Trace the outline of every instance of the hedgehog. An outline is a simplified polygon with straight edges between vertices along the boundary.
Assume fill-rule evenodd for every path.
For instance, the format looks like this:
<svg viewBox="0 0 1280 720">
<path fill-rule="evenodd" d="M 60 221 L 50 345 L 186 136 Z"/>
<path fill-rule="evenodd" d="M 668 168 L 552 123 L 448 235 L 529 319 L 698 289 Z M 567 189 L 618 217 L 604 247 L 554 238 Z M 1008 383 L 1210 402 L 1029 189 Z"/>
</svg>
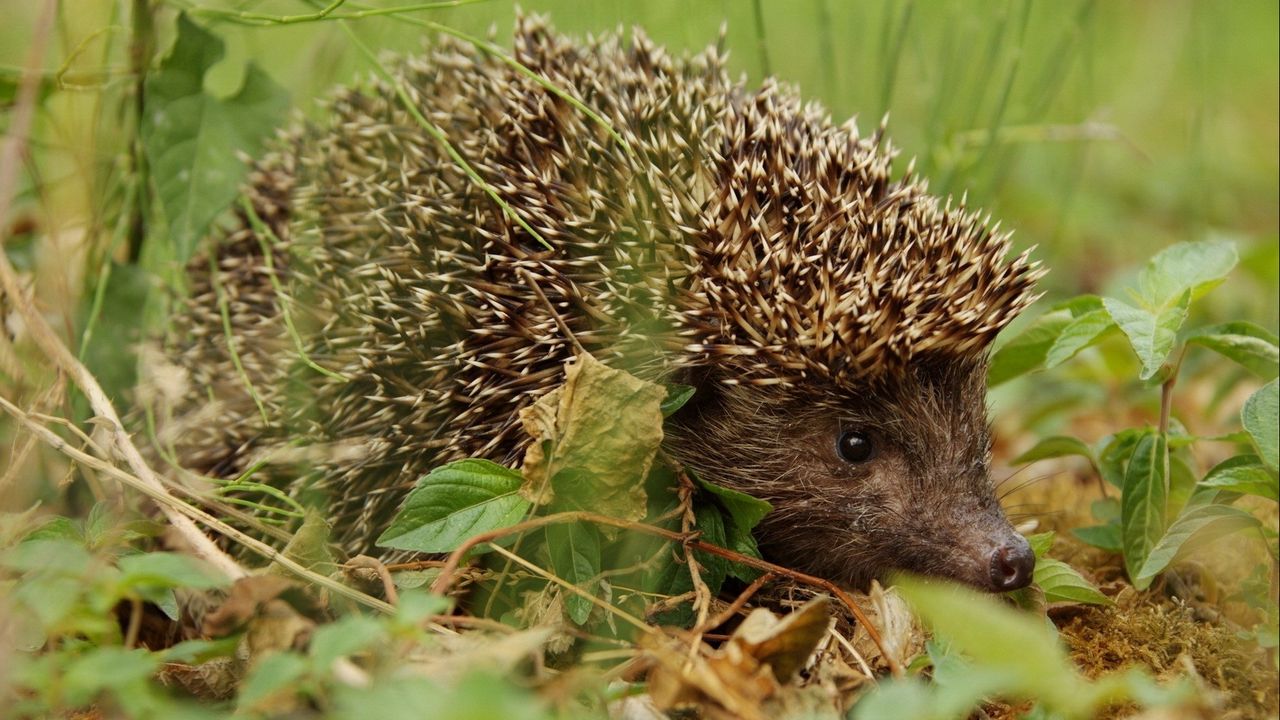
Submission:
<svg viewBox="0 0 1280 720">
<path fill-rule="evenodd" d="M 1035 557 L 1003 513 L 989 473 L 990 436 L 984 399 L 988 346 L 1033 299 L 1041 269 L 984 215 L 931 195 L 911 167 L 896 177 L 884 126 L 868 137 L 771 79 L 754 88 L 729 76 L 721 43 L 699 54 L 671 55 L 637 31 L 575 40 L 558 34 L 539 18 L 517 19 L 512 62 L 466 43 L 444 40 L 423 55 L 396 59 L 385 78 L 334 91 L 319 121 L 295 121 L 251 167 L 242 205 L 189 273 L 190 294 L 172 322 L 163 353 L 187 378 L 188 391 L 166 410 L 161 438 L 185 468 L 228 479 L 253 468 L 285 466 L 272 476 L 293 496 L 325 507 L 335 542 L 352 554 L 369 552 L 418 478 L 443 463 L 471 456 L 516 464 L 527 444 L 519 413 L 562 381 L 566 364 L 580 351 L 649 381 L 691 385 L 697 391 L 665 425 L 664 454 L 703 477 L 773 504 L 756 531 L 765 558 L 857 587 L 898 570 L 941 576 L 997 592 L 1029 583 Z"/>
</svg>

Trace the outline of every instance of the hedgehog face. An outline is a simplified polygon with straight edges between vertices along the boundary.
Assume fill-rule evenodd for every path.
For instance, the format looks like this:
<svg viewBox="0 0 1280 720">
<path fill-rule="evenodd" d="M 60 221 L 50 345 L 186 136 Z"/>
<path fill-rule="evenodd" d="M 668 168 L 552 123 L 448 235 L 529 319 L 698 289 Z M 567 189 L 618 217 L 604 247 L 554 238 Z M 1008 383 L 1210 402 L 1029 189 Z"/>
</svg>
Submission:
<svg viewBox="0 0 1280 720">
<path fill-rule="evenodd" d="M 897 569 L 946 577 L 992 591 L 1014 590 L 1029 583 L 1034 560 L 1026 541 L 1013 530 L 999 506 L 988 473 L 989 434 L 985 415 L 985 364 L 972 361 L 922 365 L 893 387 L 849 389 L 816 382 L 789 387 L 725 386 L 678 418 L 668 442 L 681 460 L 716 481 L 770 501 L 775 508 L 759 527 L 761 549 L 774 561 L 860 587 Z"/>
</svg>

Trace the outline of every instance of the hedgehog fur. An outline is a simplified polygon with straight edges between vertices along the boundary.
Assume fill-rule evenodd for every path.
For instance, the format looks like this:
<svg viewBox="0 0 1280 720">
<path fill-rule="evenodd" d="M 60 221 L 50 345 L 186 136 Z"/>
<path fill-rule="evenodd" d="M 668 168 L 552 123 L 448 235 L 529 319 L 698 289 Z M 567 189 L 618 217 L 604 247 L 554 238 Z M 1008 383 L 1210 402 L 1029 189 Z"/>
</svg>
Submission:
<svg viewBox="0 0 1280 720">
<path fill-rule="evenodd" d="M 755 91 L 728 77 L 720 49 L 674 58 L 636 31 L 629 41 L 613 34 L 580 42 L 558 36 L 537 19 L 520 19 L 513 52 L 520 63 L 597 111 L 622 139 L 501 59 L 457 42 L 444 42 L 426 56 L 397 60 L 391 70 L 417 107 L 550 249 L 512 219 L 409 113 L 386 82 L 336 92 L 319 123 L 296 123 L 253 168 L 246 194 L 266 233 L 244 212 L 216 246 L 216 283 L 207 257 L 191 265 L 192 292 L 166 340 L 165 354 L 188 374 L 190 391 L 169 408 L 161 437 L 188 468 L 227 478 L 265 460 L 290 493 L 326 502 L 337 541 L 352 552 L 367 552 L 417 478 L 446 460 L 479 456 L 510 464 L 524 450 L 518 412 L 559 383 L 578 343 L 599 359 L 650 380 L 694 383 L 706 409 L 720 388 L 794 397 L 856 397 L 888 397 L 921 367 L 970 387 L 993 337 L 1030 303 L 1038 269 L 1025 253 L 1009 261 L 1010 240 L 974 212 L 931 196 L 911 171 L 895 179 L 882 131 L 866 137 L 771 80 Z M 310 359 L 333 374 L 302 367 L 284 323 L 283 304 L 300 331 Z M 218 292 L 226 294 L 239 370 L 235 368 L 219 309 Z M 689 463 L 715 454 L 676 436 L 671 441 Z M 963 425 L 983 443 L 986 415 L 967 412 Z"/>
</svg>

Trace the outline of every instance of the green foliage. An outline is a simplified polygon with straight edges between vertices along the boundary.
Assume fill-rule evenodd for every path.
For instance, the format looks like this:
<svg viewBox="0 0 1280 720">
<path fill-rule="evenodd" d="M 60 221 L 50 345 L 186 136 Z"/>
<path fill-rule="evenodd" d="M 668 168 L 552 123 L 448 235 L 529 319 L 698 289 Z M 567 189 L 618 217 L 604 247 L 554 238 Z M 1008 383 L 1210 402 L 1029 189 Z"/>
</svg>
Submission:
<svg viewBox="0 0 1280 720">
<path fill-rule="evenodd" d="M 511 525 L 523 519 L 531 504 L 518 493 L 523 479 L 519 473 L 483 459 L 468 459 L 446 465 L 433 471 L 421 479 L 407 497 L 400 512 L 378 541 L 379 546 L 430 553 L 451 551 L 471 536 Z"/>
<path fill-rule="evenodd" d="M 205 89 L 205 74 L 225 56 L 224 42 L 182 14 L 178 21 L 178 34 L 172 53 L 146 81 L 146 107 L 142 117 L 141 139 L 145 147 L 157 193 L 167 221 L 168 255 L 180 265 L 192 256 L 197 243 L 215 220 L 231 203 L 247 170 L 237 153 L 257 154 L 266 138 L 278 127 L 288 106 L 286 92 L 254 64 L 247 66 L 242 84 L 234 95 L 220 99 Z"/>
<path fill-rule="evenodd" d="M 939 584 L 911 578 L 900 578 L 895 584 L 924 621 L 932 628 L 939 643 L 947 646 L 952 654 L 934 659 L 935 682 L 929 686 L 914 678 L 887 683 L 862 698 L 852 711 L 854 720 L 890 717 L 908 717 L 941 720 L 966 718 L 982 700 L 993 697 L 1017 700 L 1033 699 L 1051 716 L 1065 719 L 1093 717 L 1102 708 L 1128 700 L 1148 707 L 1174 704 L 1187 698 L 1190 689 L 1183 686 L 1157 687 L 1147 675 L 1137 671 L 1109 675 L 1090 681 L 1080 675 L 1059 644 L 1052 629 L 1034 617 L 1003 604 L 998 599 L 956 586 Z"/>
<path fill-rule="evenodd" d="M 1005 344 L 996 358 L 1002 368 L 1019 368 L 1021 372 L 1057 365 L 1102 340 L 1112 327 L 1118 327 L 1140 362 L 1139 380 L 1157 379 L 1161 386 L 1161 428 L 1123 428 L 1099 442 L 1096 450 L 1076 438 L 1056 436 L 1043 439 L 1018 459 L 1019 463 L 1076 454 L 1090 459 L 1105 480 L 1121 489 L 1118 514 L 1110 504 L 1095 505 L 1095 515 L 1103 524 L 1072 530 L 1075 536 L 1095 546 L 1122 553 L 1128 575 L 1138 589 L 1147 588 L 1159 574 L 1190 551 L 1228 533 L 1265 528 L 1257 516 L 1229 504 L 1245 494 L 1278 501 L 1277 480 L 1277 358 L 1280 354 L 1276 334 L 1250 322 L 1236 321 L 1182 330 L 1193 303 L 1222 282 L 1239 261 L 1234 245 L 1220 240 L 1172 245 L 1149 260 L 1127 292 L 1129 300 L 1103 296 L 1100 301 L 1110 321 L 1098 314 L 1096 296 L 1085 296 L 1063 303 Z M 1187 434 L 1170 415 L 1178 376 L 1187 350 L 1198 347 L 1214 351 L 1269 382 L 1251 394 L 1241 410 L 1241 423 L 1257 454 L 1238 454 L 1200 476 L 1195 470 L 1190 452 L 1201 439 Z M 1007 371 L 994 379 L 1009 379 Z"/>
</svg>

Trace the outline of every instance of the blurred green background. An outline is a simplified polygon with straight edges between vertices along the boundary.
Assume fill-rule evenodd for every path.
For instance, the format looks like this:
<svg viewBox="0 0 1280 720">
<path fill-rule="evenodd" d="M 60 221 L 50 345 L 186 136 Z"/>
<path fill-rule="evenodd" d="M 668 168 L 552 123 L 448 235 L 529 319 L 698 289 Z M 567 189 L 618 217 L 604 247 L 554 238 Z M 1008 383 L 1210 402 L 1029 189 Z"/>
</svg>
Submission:
<svg viewBox="0 0 1280 720">
<path fill-rule="evenodd" d="M 1263 258 L 1251 263 L 1262 282 L 1256 310 L 1275 318 L 1277 202 L 1278 3 L 1266 1 L 1029 2 L 777 0 L 704 2 L 599 0 L 591 2 L 534 0 L 521 3 L 525 11 L 546 13 L 563 32 L 582 34 L 636 26 L 674 50 L 699 49 L 716 40 L 723 26 L 733 67 L 755 84 L 769 71 L 825 104 L 839 120 L 856 114 L 867 132 L 889 111 L 891 136 L 906 156 L 915 156 L 938 192 L 967 193 L 972 204 L 987 208 L 1053 269 L 1048 287 L 1059 292 L 1099 289 L 1113 273 L 1169 243 L 1220 232 L 1238 237 Z M 368 68 L 332 22 L 253 28 L 204 19 L 228 44 L 228 58 L 206 79 L 212 88 L 234 91 L 247 61 L 258 63 L 291 92 L 296 107 L 314 116 L 328 87 L 368 74 Z M 112 164 L 121 150 L 112 101 L 126 90 L 128 77 L 118 72 L 63 91 L 41 119 L 42 149 L 74 157 L 35 159 L 52 171 Z M 77 73 L 91 75 L 104 68 L 126 71 L 130 2 L 63 2 L 56 47 L 45 64 Z M 500 43 L 510 35 L 515 5 L 497 1 L 414 14 L 474 33 L 492 32 Z M 358 21 L 359 32 L 375 47 L 410 52 L 432 41 L 430 32 L 395 18 L 374 17 Z M 5 0 L 0 62 L 9 72 L 21 64 L 37 2 Z M 312 7 L 299 2 L 221 2 L 200 0 L 195 4 L 283 14 L 306 12 Z M 161 4 L 156 27 L 162 45 L 172 34 L 173 5 Z M 101 180 L 71 206 L 84 213 L 109 190 Z M 94 220 L 70 211 L 57 219 L 69 226 Z M 56 182 L 61 173 L 45 172 L 45 182 Z"/>
</svg>

